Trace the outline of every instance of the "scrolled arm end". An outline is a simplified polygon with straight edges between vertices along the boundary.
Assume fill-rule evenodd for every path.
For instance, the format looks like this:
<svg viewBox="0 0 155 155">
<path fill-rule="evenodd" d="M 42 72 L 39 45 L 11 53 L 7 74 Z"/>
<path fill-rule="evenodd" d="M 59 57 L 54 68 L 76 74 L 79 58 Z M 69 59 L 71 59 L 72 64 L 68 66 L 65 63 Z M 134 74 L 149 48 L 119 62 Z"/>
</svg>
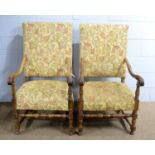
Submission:
<svg viewBox="0 0 155 155">
<path fill-rule="evenodd" d="M 71 76 L 67 78 L 67 82 L 69 86 L 72 86 L 73 84 L 73 80 Z"/>
<path fill-rule="evenodd" d="M 144 80 L 141 76 L 137 75 L 137 79 L 138 83 L 140 86 L 144 86 Z"/>
<path fill-rule="evenodd" d="M 14 79 L 11 75 L 10 77 L 9 75 L 8 82 L 7 81 L 8 85 L 12 85 L 14 83 Z"/>
<path fill-rule="evenodd" d="M 79 85 L 82 86 L 83 86 L 85 82 L 83 77 L 80 77 L 79 81 Z"/>
<path fill-rule="evenodd" d="M 8 85 L 12 85 L 16 79 L 20 74 L 20 72 L 16 72 L 16 73 L 11 74 L 8 79 Z"/>
</svg>

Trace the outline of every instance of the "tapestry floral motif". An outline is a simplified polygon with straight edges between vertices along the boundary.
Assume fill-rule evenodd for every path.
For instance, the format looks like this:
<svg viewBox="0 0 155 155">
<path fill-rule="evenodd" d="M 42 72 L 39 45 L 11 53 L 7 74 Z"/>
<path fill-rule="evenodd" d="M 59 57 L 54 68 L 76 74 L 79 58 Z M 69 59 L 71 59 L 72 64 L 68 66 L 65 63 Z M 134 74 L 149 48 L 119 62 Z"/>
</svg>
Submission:
<svg viewBox="0 0 155 155">
<path fill-rule="evenodd" d="M 106 110 L 104 111 L 111 110 L 133 110 L 134 108 L 135 103 L 134 99 L 134 95 L 130 88 L 125 84 L 124 83 L 110 82 L 86 82 L 84 86 L 84 110 Z"/>
<path fill-rule="evenodd" d="M 95 24 L 81 24 L 80 29 L 80 52 L 81 56 L 80 56 L 83 68 L 83 76 L 88 76 L 101 77 L 105 76 L 110 77 L 125 77 L 125 70 L 126 72 L 124 61 L 125 56 L 126 58 L 127 47 L 128 37 L 127 39 L 128 26 L 126 25 L 111 25 L 99 24 L 101 25 Z"/>
<path fill-rule="evenodd" d="M 17 90 L 17 109 L 24 110 L 67 110 L 68 108 L 68 86 L 66 82 L 65 81 L 61 81 L 43 80 L 36 80 L 32 81 L 26 82 Z"/>
<path fill-rule="evenodd" d="M 47 77 L 54 76 L 69 76 L 72 72 L 72 28 L 71 24 L 51 23 L 25 23 L 24 25 L 23 23 L 24 37 L 24 56 L 26 57 L 26 61 L 24 70 L 25 76 L 29 77 L 30 76 L 43 76 Z"/>
</svg>

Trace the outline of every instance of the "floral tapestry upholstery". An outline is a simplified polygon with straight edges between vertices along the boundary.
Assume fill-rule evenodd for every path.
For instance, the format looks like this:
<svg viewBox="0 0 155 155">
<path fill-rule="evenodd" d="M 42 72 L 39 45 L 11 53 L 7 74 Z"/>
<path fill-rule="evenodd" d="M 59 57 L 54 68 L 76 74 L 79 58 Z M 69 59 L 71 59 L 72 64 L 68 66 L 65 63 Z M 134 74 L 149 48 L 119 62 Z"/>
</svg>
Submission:
<svg viewBox="0 0 155 155">
<path fill-rule="evenodd" d="M 128 26 L 126 25 L 111 25 L 99 24 L 101 25 L 95 24 L 81 24 L 80 29 L 80 54 L 82 70 L 82 75 L 88 77 L 125 77 L 125 73 L 126 71 L 124 62 L 124 58 L 126 57 L 127 48 L 128 36 L 127 37 L 128 31 Z"/>
<path fill-rule="evenodd" d="M 24 37 L 24 55 L 26 58 L 24 73 L 26 77 L 33 76 L 42 76 L 46 77 L 53 76 L 57 77 L 58 76 L 63 76 L 61 77 L 69 76 L 72 72 L 72 26 L 71 24 L 59 23 L 41 23 L 37 22 L 39 23 L 27 23 L 23 24 Z"/>
<path fill-rule="evenodd" d="M 111 110 L 129 110 L 129 111 L 134 109 L 135 102 L 134 101 L 134 95 L 130 89 L 127 85 L 123 83 L 113 82 L 86 82 L 84 86 L 84 110 L 97 110 L 95 111 L 104 110 L 106 111 Z"/>
<path fill-rule="evenodd" d="M 20 110 L 68 110 L 68 86 L 66 82 L 65 81 L 61 81 L 43 80 L 37 80 L 33 81 L 25 82 L 17 91 L 17 109 Z"/>
</svg>

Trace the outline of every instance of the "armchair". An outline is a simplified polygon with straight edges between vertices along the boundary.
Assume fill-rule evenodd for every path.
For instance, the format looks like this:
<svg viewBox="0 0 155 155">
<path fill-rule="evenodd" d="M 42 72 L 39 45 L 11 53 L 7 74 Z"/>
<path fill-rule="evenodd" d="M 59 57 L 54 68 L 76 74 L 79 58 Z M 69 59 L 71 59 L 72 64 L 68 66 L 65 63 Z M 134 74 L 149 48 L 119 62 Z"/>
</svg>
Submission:
<svg viewBox="0 0 155 155">
<path fill-rule="evenodd" d="M 128 37 L 127 39 L 128 26 L 124 25 L 86 24 L 81 24 L 80 29 L 80 73 L 79 86 L 78 113 L 78 126 L 79 134 L 81 135 L 83 131 L 83 122 L 84 118 L 117 118 L 121 119 L 129 124 L 130 128 L 130 134 L 134 134 L 136 127 L 136 121 L 139 104 L 140 86 L 144 86 L 144 81 L 142 77 L 133 73 L 130 65 L 126 57 L 127 49 Z M 126 70 L 126 66 L 131 76 L 137 80 L 137 85 L 135 93 L 125 84 Z M 100 77 L 109 78 L 113 77 L 120 78 L 121 82 L 101 81 L 88 81 L 86 77 Z M 128 118 L 131 118 L 131 122 L 130 122 Z"/>
<path fill-rule="evenodd" d="M 12 89 L 12 97 L 13 113 L 16 124 L 16 133 L 19 134 L 20 132 L 20 126 L 22 122 L 25 118 L 35 118 L 42 119 L 49 118 L 47 119 L 58 118 L 69 118 L 69 134 L 73 134 L 73 106 L 72 83 L 72 28 L 71 24 L 59 23 L 39 23 L 27 23 L 23 24 L 23 29 L 24 33 L 23 37 L 24 43 L 24 54 L 22 62 L 20 67 L 18 71 L 10 75 L 8 82 Z M 16 79 L 23 71 L 24 77 L 28 79 L 17 91 L 15 83 Z M 67 81 L 54 80 L 46 79 L 53 77 L 64 77 Z M 39 80 L 29 80 L 35 77 L 39 78 Z M 45 80 L 41 80 L 40 78 L 46 78 Z"/>
</svg>

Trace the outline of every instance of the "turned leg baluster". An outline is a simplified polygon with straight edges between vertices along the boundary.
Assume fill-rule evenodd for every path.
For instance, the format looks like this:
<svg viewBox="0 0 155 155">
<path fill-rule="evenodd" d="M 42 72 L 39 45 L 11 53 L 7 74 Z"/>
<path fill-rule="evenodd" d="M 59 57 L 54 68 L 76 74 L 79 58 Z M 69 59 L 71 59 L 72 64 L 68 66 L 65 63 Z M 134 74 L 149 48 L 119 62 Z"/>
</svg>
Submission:
<svg viewBox="0 0 155 155">
<path fill-rule="evenodd" d="M 69 113 L 69 135 L 72 135 L 74 131 L 73 122 L 73 112 L 74 108 L 72 96 L 72 90 L 71 86 L 69 86 L 68 93 L 69 99 L 68 99 Z"/>
<path fill-rule="evenodd" d="M 78 118 L 78 125 L 79 135 L 82 135 L 83 129 L 83 86 L 84 85 L 80 86 L 80 97 L 78 103 L 78 115 L 79 113 Z"/>
<path fill-rule="evenodd" d="M 139 83 L 137 83 L 137 86 L 135 94 L 135 105 L 134 109 L 132 113 L 132 119 L 131 128 L 130 126 L 131 131 L 130 134 L 133 135 L 136 129 L 136 120 L 138 116 L 137 112 L 138 112 L 139 105 L 139 101 L 140 87 Z"/>
</svg>

